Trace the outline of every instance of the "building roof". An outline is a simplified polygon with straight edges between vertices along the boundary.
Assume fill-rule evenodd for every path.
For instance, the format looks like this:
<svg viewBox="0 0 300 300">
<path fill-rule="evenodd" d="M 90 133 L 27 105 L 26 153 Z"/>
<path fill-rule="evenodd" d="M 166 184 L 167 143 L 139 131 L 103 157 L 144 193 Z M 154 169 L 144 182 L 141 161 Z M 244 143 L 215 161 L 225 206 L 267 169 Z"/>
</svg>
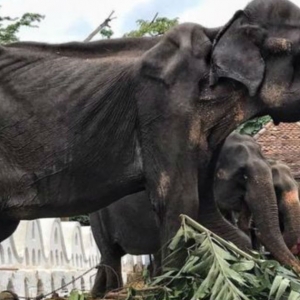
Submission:
<svg viewBox="0 0 300 300">
<path fill-rule="evenodd" d="M 281 123 L 276 127 L 272 121 L 269 121 L 254 137 L 257 142 L 261 145 L 263 154 L 268 158 L 279 160 L 286 163 L 290 167 L 295 178 L 300 179 L 300 122 L 294 123 Z"/>
</svg>

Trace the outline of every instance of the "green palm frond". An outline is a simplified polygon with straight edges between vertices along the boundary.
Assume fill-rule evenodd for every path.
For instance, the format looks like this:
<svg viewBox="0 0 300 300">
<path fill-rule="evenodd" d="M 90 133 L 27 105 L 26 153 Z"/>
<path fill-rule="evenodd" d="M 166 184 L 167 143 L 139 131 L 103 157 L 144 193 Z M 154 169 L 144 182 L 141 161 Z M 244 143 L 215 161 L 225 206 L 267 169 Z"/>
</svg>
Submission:
<svg viewBox="0 0 300 300">
<path fill-rule="evenodd" d="M 276 261 L 263 259 L 256 254 L 256 257 L 244 252 L 233 244 L 224 240 L 193 220 L 186 216 L 182 216 L 182 226 L 173 239 L 169 247 L 173 251 L 168 260 L 178 260 L 179 254 L 185 253 L 185 259 L 180 267 L 166 269 L 164 274 L 156 278 L 152 283 L 152 289 L 150 294 L 145 291 L 137 291 L 135 295 L 141 295 L 139 299 L 156 300 L 233 300 L 300 300 L 300 284 L 299 277 L 292 271 L 282 266 Z M 155 287 L 157 292 L 153 293 Z"/>
</svg>

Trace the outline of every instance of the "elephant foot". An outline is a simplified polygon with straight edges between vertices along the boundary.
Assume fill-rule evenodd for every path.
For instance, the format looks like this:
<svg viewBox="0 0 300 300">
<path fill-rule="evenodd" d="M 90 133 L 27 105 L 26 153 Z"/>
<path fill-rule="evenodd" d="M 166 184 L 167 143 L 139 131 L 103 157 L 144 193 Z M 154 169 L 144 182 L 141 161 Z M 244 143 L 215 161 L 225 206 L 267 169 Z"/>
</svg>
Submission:
<svg viewBox="0 0 300 300">
<path fill-rule="evenodd" d="M 106 292 L 106 272 L 105 267 L 100 266 L 98 269 L 97 274 L 95 278 L 95 282 L 93 287 L 91 291 L 91 294 L 92 298 L 102 298 L 105 296 Z"/>
<path fill-rule="evenodd" d="M 0 242 L 1 242 L 8 238 L 8 237 L 12 235 L 17 228 L 19 224 L 19 221 L 5 220 L 1 220 L 0 223 Z"/>
</svg>

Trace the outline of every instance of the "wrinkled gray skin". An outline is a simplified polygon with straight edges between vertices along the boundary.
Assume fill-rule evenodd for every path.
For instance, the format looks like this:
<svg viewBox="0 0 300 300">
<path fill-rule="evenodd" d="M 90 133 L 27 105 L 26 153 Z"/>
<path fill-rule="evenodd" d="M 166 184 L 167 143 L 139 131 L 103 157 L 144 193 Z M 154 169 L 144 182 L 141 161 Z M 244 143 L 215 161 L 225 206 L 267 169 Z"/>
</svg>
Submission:
<svg viewBox="0 0 300 300">
<path fill-rule="evenodd" d="M 298 194 L 298 186 L 293 177 L 288 166 L 282 163 L 273 161 L 268 162 L 263 156 L 259 146 L 252 137 L 232 132 L 227 138 L 221 150 L 217 165 L 214 188 L 215 198 L 223 214 L 231 217 L 233 212 L 239 213 L 238 227 L 249 235 L 250 220 L 252 215 L 258 229 L 259 240 L 268 248 L 269 233 L 261 235 L 260 231 L 262 222 L 269 217 L 268 205 L 265 205 L 264 196 L 264 185 L 252 187 L 252 181 L 265 169 L 269 181 L 276 193 L 276 199 L 272 200 L 277 202 L 285 241 L 289 248 L 297 244 L 300 237 L 300 204 Z M 108 207 L 89 215 L 94 237 L 101 254 L 101 264 L 106 265 L 99 268 L 92 291 L 94 297 L 102 295 L 106 292 L 117 288 L 122 284 L 121 269 L 121 257 L 127 253 L 137 255 L 155 253 L 157 267 L 159 245 L 159 228 L 155 220 L 155 215 L 145 192 L 140 192 L 121 199 Z M 293 251 L 298 254 L 297 246 Z"/>
<path fill-rule="evenodd" d="M 195 219 L 200 215 L 203 225 L 242 247 L 249 244 L 244 235 L 221 216 L 214 201 L 213 188 L 214 172 L 219 150 L 227 135 L 240 124 L 253 117 L 269 114 L 278 122 L 283 121 L 292 122 L 300 120 L 300 65 L 298 57 L 300 42 L 300 9 L 286 0 L 254 0 L 242 11 L 238 12 L 216 37 L 217 32 L 192 23 L 178 25 L 160 38 L 123 39 L 100 42 L 90 45 L 79 43 L 56 45 L 22 43 L 0 48 L 0 240 L 4 239 L 14 231 L 21 219 L 74 215 L 98 210 L 127 195 L 146 189 L 155 208 L 160 222 L 161 245 L 166 244 L 179 228 L 179 214 L 184 213 Z M 268 249 L 278 249 L 281 255 L 276 258 L 300 271 L 300 266 L 280 236 L 277 204 L 269 200 L 275 198 L 271 185 L 264 179 L 266 174 L 260 173 L 253 185 L 265 182 L 266 201 L 270 217 L 263 230 L 272 234 Z"/>
<path fill-rule="evenodd" d="M 300 247 L 300 205 L 298 191 L 298 184 L 294 179 L 288 166 L 282 162 L 264 159 L 259 146 L 252 137 L 235 133 L 229 135 L 221 150 L 216 169 L 215 184 L 215 198 L 219 208 L 224 215 L 233 222 L 232 212 L 238 213 L 238 220 L 237 224 L 239 228 L 249 235 L 251 215 L 256 226 L 259 239 L 268 250 L 269 242 L 269 234 L 264 232 L 264 224 L 266 219 L 269 218 L 269 213 L 266 209 L 264 198 L 264 185 L 253 187 L 253 183 L 255 179 L 261 172 L 265 172 L 266 176 L 265 179 L 271 183 L 275 191 L 281 226 L 285 243 L 291 249 L 294 254 L 298 254 Z M 275 256 L 280 255 L 279 253 L 270 252 Z"/>
</svg>

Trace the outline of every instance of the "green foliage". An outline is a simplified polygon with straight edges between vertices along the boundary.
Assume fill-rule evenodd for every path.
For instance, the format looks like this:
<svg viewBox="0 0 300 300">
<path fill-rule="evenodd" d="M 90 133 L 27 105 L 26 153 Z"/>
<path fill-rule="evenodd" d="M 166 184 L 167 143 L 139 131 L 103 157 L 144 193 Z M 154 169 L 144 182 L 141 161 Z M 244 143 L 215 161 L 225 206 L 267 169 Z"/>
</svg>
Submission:
<svg viewBox="0 0 300 300">
<path fill-rule="evenodd" d="M 26 13 L 20 18 L 13 18 L 5 16 L 6 17 L 0 17 L 0 44 L 4 44 L 18 41 L 18 39 L 17 34 L 22 27 L 37 27 L 36 23 L 41 21 L 44 17 L 43 15 L 32 13 Z"/>
<path fill-rule="evenodd" d="M 263 126 L 271 120 L 271 117 L 269 116 L 264 116 L 262 117 L 253 119 L 246 122 L 238 127 L 237 131 L 242 134 L 245 134 L 253 136 L 254 135 L 261 130 Z"/>
<path fill-rule="evenodd" d="M 88 226 L 90 225 L 89 216 L 87 215 L 80 215 L 78 216 L 70 217 L 70 221 L 76 221 L 80 223 L 80 224 L 84 226 Z"/>
<path fill-rule="evenodd" d="M 173 19 L 165 18 L 167 17 L 162 17 L 160 18 L 156 18 L 155 20 L 151 21 L 143 20 L 141 19 L 136 21 L 137 25 L 138 25 L 138 29 L 132 31 L 124 35 L 124 37 L 132 37 L 153 36 L 158 36 L 163 34 L 171 28 L 178 24 L 178 18 Z"/>
<path fill-rule="evenodd" d="M 104 27 L 104 28 L 100 30 L 101 37 L 104 38 L 110 39 L 114 33 L 109 27 Z"/>
<path fill-rule="evenodd" d="M 278 262 L 270 260 L 266 260 L 259 257 L 255 257 L 244 252 L 231 243 L 227 242 L 186 216 L 182 216 L 182 226 L 174 238 L 170 246 L 173 251 L 174 259 L 178 253 L 183 251 L 187 254 L 185 261 L 181 267 L 166 269 L 164 274 L 156 278 L 152 283 L 152 287 L 134 291 L 131 289 L 127 299 L 137 299 L 136 295 L 141 297 L 138 299 L 155 300 L 198 300 L 202 299 L 221 300 L 259 300 L 278 299 L 295 300 L 300 299 L 300 282 L 294 272 L 281 266 Z"/>
<path fill-rule="evenodd" d="M 69 298 L 68 296 L 68 300 L 85 300 L 89 298 L 89 295 L 88 294 L 83 292 L 76 289 L 73 289 L 70 293 Z"/>
</svg>

